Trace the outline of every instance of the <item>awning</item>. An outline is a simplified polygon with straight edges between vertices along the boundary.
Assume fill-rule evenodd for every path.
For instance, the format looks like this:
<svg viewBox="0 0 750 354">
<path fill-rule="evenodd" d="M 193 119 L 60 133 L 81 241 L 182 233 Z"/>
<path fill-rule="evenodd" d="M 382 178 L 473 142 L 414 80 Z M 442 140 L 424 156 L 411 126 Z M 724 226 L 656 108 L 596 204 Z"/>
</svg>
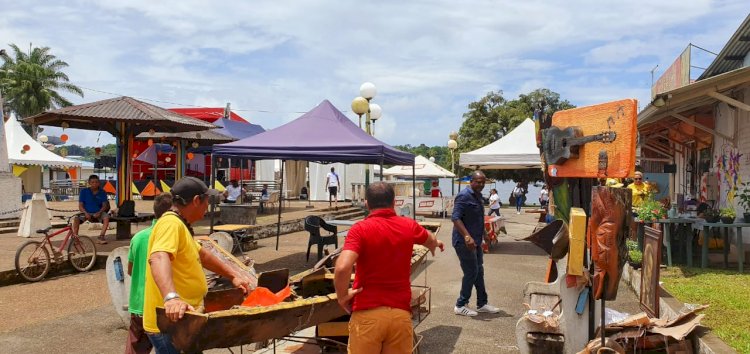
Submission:
<svg viewBox="0 0 750 354">
<path fill-rule="evenodd" d="M 674 155 L 675 148 L 662 144 L 652 138 L 660 139 L 664 143 L 668 142 L 678 146 L 683 144 L 687 141 L 695 141 L 699 147 L 710 146 L 714 136 L 719 136 L 732 141 L 734 137 L 715 130 L 715 118 L 714 109 L 716 103 L 724 102 L 741 110 L 750 112 L 750 105 L 737 100 L 733 96 L 733 91 L 750 83 L 750 67 L 746 67 L 696 82 L 692 84 L 656 95 L 655 100 L 638 114 L 638 129 L 641 136 L 641 146 L 665 157 Z"/>
</svg>

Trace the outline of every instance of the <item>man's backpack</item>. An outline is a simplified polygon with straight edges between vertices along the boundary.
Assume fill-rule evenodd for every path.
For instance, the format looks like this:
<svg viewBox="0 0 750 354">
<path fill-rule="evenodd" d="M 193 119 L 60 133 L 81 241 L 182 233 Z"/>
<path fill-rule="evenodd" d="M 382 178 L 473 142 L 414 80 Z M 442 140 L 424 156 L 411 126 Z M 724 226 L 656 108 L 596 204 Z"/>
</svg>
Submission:
<svg viewBox="0 0 750 354">
<path fill-rule="evenodd" d="M 135 206 L 134 201 L 130 200 L 126 200 L 122 202 L 122 204 L 118 207 L 118 211 L 117 215 L 120 217 L 135 217 Z"/>
</svg>

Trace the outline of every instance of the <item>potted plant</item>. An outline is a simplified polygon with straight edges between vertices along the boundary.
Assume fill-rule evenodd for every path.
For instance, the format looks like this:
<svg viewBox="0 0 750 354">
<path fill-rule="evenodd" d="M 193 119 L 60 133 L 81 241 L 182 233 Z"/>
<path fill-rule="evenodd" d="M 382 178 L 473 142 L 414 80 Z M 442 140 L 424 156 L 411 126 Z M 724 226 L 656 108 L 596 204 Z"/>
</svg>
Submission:
<svg viewBox="0 0 750 354">
<path fill-rule="evenodd" d="M 750 184 L 746 182 L 742 184 L 743 188 L 739 195 L 739 204 L 743 209 L 743 217 L 745 223 L 750 223 Z"/>
<path fill-rule="evenodd" d="M 722 222 L 728 224 L 729 224 L 733 223 L 736 217 L 736 213 L 734 209 L 731 207 L 727 207 L 725 208 L 721 208 L 720 211 L 720 217 Z"/>
<path fill-rule="evenodd" d="M 642 252 L 638 249 L 638 245 L 637 241 L 627 240 L 628 258 L 628 264 L 635 269 L 639 269 L 642 264 Z"/>
<path fill-rule="evenodd" d="M 667 212 L 662 203 L 658 201 L 651 199 L 647 199 L 635 210 L 638 214 L 638 219 L 643 222 L 649 223 L 650 222 L 655 222 L 660 219 L 665 219 L 667 216 Z"/>
<path fill-rule="evenodd" d="M 704 219 L 705 217 L 706 222 L 711 223 L 715 223 L 719 221 L 720 219 L 720 214 L 718 210 L 711 208 L 707 208 L 703 213 Z"/>
</svg>

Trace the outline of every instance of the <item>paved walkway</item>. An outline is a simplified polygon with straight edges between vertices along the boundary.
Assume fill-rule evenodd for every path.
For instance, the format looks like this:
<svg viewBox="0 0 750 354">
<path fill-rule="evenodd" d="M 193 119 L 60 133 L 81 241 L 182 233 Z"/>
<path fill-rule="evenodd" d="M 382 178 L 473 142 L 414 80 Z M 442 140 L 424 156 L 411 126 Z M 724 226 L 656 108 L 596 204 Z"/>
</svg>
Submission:
<svg viewBox="0 0 750 354">
<path fill-rule="evenodd" d="M 453 314 L 452 309 L 459 290 L 461 274 L 455 251 L 449 246 L 444 253 L 428 258 L 428 268 L 416 282 L 422 282 L 425 276 L 432 289 L 432 312 L 417 329 L 417 333 L 425 336 L 422 348 L 426 353 L 453 353 L 516 352 L 514 331 L 516 323 L 523 311 L 522 289 L 526 281 L 541 280 L 544 275 L 547 257 L 532 244 L 513 240 L 529 234 L 535 224 L 534 215 L 517 215 L 508 213 L 507 229 L 510 235 L 502 238 L 498 247 L 485 257 L 486 281 L 491 303 L 503 309 L 500 314 L 479 316 L 475 318 L 460 317 Z M 0 311 L 6 320 L 0 322 L 0 342 L 3 346 L 2 352 L 24 352 L 109 353 L 122 352 L 127 335 L 126 328 L 115 312 L 108 295 L 104 270 L 46 280 L 39 283 L 0 287 Z M 260 240 L 258 249 L 246 253 L 255 260 L 258 272 L 286 267 L 293 274 L 312 266 L 314 259 L 305 262 L 307 235 L 304 231 L 282 235 L 279 251 L 274 250 L 275 240 L 270 238 Z M 623 312 L 638 313 L 636 296 L 628 289 L 621 285 L 617 301 L 607 303 L 611 307 Z M 438 237 L 449 244 L 451 227 L 447 219 L 433 219 L 444 223 Z M 228 353 L 228 350 L 213 350 L 208 353 Z M 245 352 L 251 352 L 251 346 L 245 346 Z"/>
<path fill-rule="evenodd" d="M 18 236 L 14 233 L 10 234 L 0 234 L 0 271 L 10 270 L 14 269 L 15 250 L 23 243 L 31 239 L 41 240 L 41 237 L 24 238 Z M 312 213 L 318 213 L 328 209 L 328 202 L 312 202 L 313 208 L 305 208 L 309 203 L 302 201 L 292 201 L 289 206 L 282 207 L 282 220 L 289 220 L 303 218 Z M 112 223 L 107 233 L 108 245 L 97 245 L 97 254 L 106 255 L 117 247 L 129 245 L 129 240 L 115 240 L 115 223 Z M 275 208 L 263 214 L 259 214 L 256 220 L 257 225 L 275 224 L 278 216 Z M 77 203 L 73 202 L 48 202 L 49 208 L 60 210 L 75 210 Z M 136 200 L 136 212 L 153 212 L 153 202 L 145 200 Z M 94 239 L 100 234 L 101 230 L 92 228 L 92 224 L 81 225 L 80 234 L 92 237 Z M 199 234 L 209 234 L 210 219 L 207 217 L 196 224 L 195 231 Z M 150 222 L 132 224 L 132 232 L 135 233 L 150 226 Z M 70 216 L 74 212 L 66 212 L 52 211 L 54 220 L 62 220 L 55 216 Z M 52 239 L 59 241 L 56 245 L 57 247 L 65 236 L 61 234 Z M 340 208 L 351 205 L 339 203 Z"/>
</svg>

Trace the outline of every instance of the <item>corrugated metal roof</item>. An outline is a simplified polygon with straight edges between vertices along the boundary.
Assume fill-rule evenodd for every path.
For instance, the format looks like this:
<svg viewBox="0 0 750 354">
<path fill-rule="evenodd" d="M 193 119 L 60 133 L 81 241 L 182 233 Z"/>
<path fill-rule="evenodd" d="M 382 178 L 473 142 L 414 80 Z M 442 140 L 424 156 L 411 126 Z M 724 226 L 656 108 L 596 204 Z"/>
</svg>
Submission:
<svg viewBox="0 0 750 354">
<path fill-rule="evenodd" d="M 700 80 L 724 73 L 740 68 L 742 65 L 744 57 L 750 52 L 750 14 L 746 18 L 718 55 L 714 60 L 698 79 Z"/>
<path fill-rule="evenodd" d="M 125 96 L 51 110 L 25 119 L 27 122 L 40 125 L 47 125 L 60 126 L 66 121 L 70 128 L 75 128 L 89 130 L 102 130 L 114 132 L 114 122 L 128 122 L 134 130 L 136 134 L 153 128 L 159 131 L 192 131 L 216 128 L 213 124 L 187 116 L 147 103 L 128 97 Z"/>
</svg>

